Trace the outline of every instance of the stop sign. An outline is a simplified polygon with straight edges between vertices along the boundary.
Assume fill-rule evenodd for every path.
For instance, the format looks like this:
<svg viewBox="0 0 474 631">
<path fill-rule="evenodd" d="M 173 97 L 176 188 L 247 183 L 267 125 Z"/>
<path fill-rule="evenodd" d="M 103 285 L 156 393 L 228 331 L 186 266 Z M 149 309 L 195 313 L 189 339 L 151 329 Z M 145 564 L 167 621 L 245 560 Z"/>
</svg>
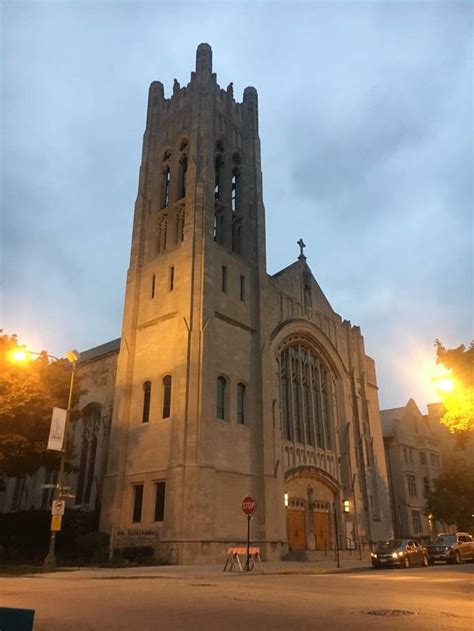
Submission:
<svg viewBox="0 0 474 631">
<path fill-rule="evenodd" d="M 255 512 L 257 507 L 257 503 L 254 497 L 250 496 L 245 496 L 247 497 L 244 497 L 241 503 L 241 508 L 243 512 L 247 515 L 251 515 Z"/>
</svg>

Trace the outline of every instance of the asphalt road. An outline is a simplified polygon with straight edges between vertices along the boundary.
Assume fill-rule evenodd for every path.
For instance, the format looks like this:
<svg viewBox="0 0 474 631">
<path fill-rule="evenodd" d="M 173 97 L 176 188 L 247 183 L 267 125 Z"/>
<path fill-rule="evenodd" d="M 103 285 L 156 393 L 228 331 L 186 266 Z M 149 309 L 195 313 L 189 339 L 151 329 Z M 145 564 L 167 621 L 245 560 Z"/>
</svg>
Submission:
<svg viewBox="0 0 474 631">
<path fill-rule="evenodd" d="M 415 629 L 419 631 L 474 630 L 473 582 L 474 564 L 458 566 L 440 566 L 417 569 L 364 570 L 343 574 L 304 575 L 240 575 L 209 572 L 181 574 L 159 570 L 140 575 L 140 568 L 131 575 L 96 572 L 73 572 L 31 577 L 0 579 L 0 606 L 32 608 L 36 610 L 34 631 L 153 631 L 158 630 L 189 631 L 237 630 L 375 629 Z M 384 610 L 389 614 L 395 610 L 409 612 L 404 615 L 382 615 Z"/>
</svg>

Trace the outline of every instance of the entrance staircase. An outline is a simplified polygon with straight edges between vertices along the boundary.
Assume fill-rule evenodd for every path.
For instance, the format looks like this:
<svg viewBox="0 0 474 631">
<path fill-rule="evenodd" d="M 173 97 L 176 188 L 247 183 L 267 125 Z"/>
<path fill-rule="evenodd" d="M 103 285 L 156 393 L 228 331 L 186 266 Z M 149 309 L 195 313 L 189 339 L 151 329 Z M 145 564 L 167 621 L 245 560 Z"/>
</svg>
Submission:
<svg viewBox="0 0 474 631">
<path fill-rule="evenodd" d="M 293 550 L 288 552 L 282 559 L 284 561 L 307 562 L 313 562 L 334 560 L 336 553 L 334 549 L 328 549 L 327 553 L 323 550 Z M 359 560 L 359 550 L 340 550 L 339 553 L 340 560 Z M 370 550 L 363 550 L 361 554 L 362 560 L 366 561 L 370 561 Z"/>
</svg>

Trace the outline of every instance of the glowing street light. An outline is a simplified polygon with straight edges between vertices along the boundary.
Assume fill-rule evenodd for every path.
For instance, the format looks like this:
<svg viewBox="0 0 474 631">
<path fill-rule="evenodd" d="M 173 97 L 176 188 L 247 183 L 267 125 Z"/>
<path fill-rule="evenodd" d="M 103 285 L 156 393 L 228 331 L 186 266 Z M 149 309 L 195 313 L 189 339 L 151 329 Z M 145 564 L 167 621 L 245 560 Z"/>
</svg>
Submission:
<svg viewBox="0 0 474 631">
<path fill-rule="evenodd" d="M 66 455 L 66 450 L 69 421 L 72 405 L 73 388 L 74 384 L 76 363 L 80 356 L 79 352 L 74 349 L 66 353 L 66 357 L 72 365 L 71 377 L 70 381 L 68 399 L 64 429 L 63 449 L 62 449 L 59 469 L 56 487 L 54 493 L 53 502 L 61 498 L 63 491 L 64 474 Z M 49 354 L 32 351 L 24 347 L 16 347 L 10 354 L 10 359 L 15 362 L 22 363 L 30 360 L 32 355 L 37 356 L 45 355 L 50 359 L 57 361 L 58 358 Z M 44 569 L 48 571 L 52 571 L 56 568 L 55 550 L 56 530 L 53 530 L 53 524 L 51 524 L 50 541 L 49 550 L 44 562 Z"/>
<path fill-rule="evenodd" d="M 435 385 L 436 389 L 446 393 L 452 392 L 455 386 L 454 380 L 449 377 L 443 377 L 445 378 L 440 378 L 435 380 Z"/>
<path fill-rule="evenodd" d="M 28 360 L 30 356 L 29 352 L 26 349 L 18 347 L 11 351 L 9 356 L 11 360 L 12 361 L 16 363 L 20 363 L 24 362 Z"/>
</svg>

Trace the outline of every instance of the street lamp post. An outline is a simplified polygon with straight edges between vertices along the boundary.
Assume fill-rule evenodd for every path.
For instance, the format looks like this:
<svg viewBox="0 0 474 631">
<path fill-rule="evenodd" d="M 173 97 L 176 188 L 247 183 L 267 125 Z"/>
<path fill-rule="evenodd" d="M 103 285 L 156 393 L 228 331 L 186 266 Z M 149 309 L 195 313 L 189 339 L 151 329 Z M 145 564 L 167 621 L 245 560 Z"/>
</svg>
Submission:
<svg viewBox="0 0 474 631">
<path fill-rule="evenodd" d="M 79 358 L 79 353 L 76 351 L 70 351 L 66 355 L 72 366 L 66 415 L 66 419 L 64 432 L 63 449 L 61 455 L 60 463 L 57 481 L 54 493 L 53 501 L 62 498 L 63 490 L 64 475 L 66 456 L 66 452 L 69 424 L 72 405 L 73 390 L 75 377 L 76 362 Z M 43 566 L 45 571 L 53 571 L 56 567 L 55 547 L 56 537 L 56 531 L 51 528 L 50 535 L 49 551 L 44 560 Z"/>
<path fill-rule="evenodd" d="M 80 356 L 76 350 L 72 350 L 66 353 L 66 357 L 72 365 L 64 431 L 64 436 L 58 475 L 54 493 L 53 501 L 60 499 L 63 495 L 64 472 L 65 468 L 68 428 L 72 405 L 74 383 L 76 364 Z M 58 361 L 59 358 L 49 354 L 32 351 L 24 347 L 17 347 L 11 353 L 11 360 L 15 362 L 27 362 L 31 355 L 39 356 L 46 355 L 48 359 Z M 55 550 L 56 532 L 51 528 L 49 548 L 48 554 L 45 558 L 43 565 L 45 571 L 53 571 L 56 566 Z"/>
</svg>

